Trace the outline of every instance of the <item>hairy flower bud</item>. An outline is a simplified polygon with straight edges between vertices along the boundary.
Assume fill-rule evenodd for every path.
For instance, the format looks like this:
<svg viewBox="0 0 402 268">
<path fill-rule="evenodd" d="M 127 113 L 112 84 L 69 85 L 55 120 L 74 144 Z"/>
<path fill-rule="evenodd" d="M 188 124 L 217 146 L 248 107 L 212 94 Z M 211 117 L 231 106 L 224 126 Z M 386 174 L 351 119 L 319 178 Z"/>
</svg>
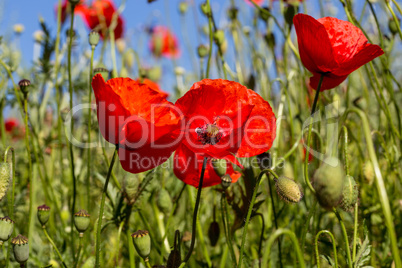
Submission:
<svg viewBox="0 0 402 268">
<path fill-rule="evenodd" d="M 14 228 L 14 221 L 12 220 L 7 216 L 0 218 L 0 245 L 1 245 L 10 238 Z"/>
<path fill-rule="evenodd" d="M 9 186 L 11 174 L 11 169 L 9 164 L 7 163 L 2 162 L 1 164 L 0 162 L 0 200 L 2 200 L 6 194 Z"/>
<path fill-rule="evenodd" d="M 350 211 L 358 201 L 358 188 L 356 183 L 353 177 L 348 175 L 345 178 L 344 185 L 342 193 L 342 197 L 340 205 L 341 208 L 347 211 Z"/>
<path fill-rule="evenodd" d="M 301 186 L 296 182 L 294 180 L 284 176 L 280 176 L 276 181 L 275 185 L 278 195 L 284 200 L 288 202 L 294 203 L 298 203 L 302 198 L 303 196 L 303 192 Z"/>
<path fill-rule="evenodd" d="M 165 214 L 166 214 L 170 213 L 173 207 L 173 204 L 170 196 L 167 190 L 163 188 L 162 187 L 159 191 L 159 193 L 157 199 L 157 205 L 160 210 Z"/>
</svg>

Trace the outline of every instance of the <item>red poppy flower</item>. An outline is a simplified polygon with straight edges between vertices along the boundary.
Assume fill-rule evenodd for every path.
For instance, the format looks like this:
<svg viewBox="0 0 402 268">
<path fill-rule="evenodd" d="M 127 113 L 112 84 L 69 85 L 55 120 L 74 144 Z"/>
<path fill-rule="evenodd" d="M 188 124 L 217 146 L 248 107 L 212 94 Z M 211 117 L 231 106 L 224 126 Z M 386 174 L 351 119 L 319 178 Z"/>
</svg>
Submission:
<svg viewBox="0 0 402 268">
<path fill-rule="evenodd" d="M 184 131 L 184 138 L 181 145 L 175 154 L 174 171 L 177 177 L 186 183 L 190 181 L 192 185 L 198 186 L 199 170 L 195 173 L 194 161 L 198 167 L 202 164 L 202 157 L 224 159 L 241 166 L 235 157 L 250 157 L 266 151 L 272 146 L 276 133 L 276 120 L 269 103 L 262 99 L 258 94 L 236 82 L 219 79 L 214 80 L 206 79 L 194 84 L 186 94 L 176 102 L 176 107 L 182 111 L 187 122 Z M 219 184 L 221 179 L 216 176 L 212 176 L 213 172 L 203 175 L 208 186 Z M 193 168 L 184 168 L 190 163 Z M 234 171 L 228 168 L 229 174 Z"/>
<path fill-rule="evenodd" d="M 358 68 L 384 53 L 382 49 L 377 45 L 367 44 L 368 41 L 360 29 L 348 22 L 330 17 L 326 17 L 316 20 L 312 16 L 301 14 L 297 14 L 293 19 L 298 39 L 299 50 L 302 63 L 314 75 L 310 79 L 310 85 L 316 90 L 321 75 L 324 74 L 323 82 L 321 87 L 321 91 L 333 88 L 337 86 L 346 79 L 348 75 Z"/>
<path fill-rule="evenodd" d="M 154 55 L 158 57 L 162 55 L 163 56 L 169 58 L 178 58 L 180 55 L 180 51 L 178 45 L 178 41 L 175 35 L 172 34 L 169 29 L 163 26 L 156 26 L 151 29 L 151 35 L 152 33 L 150 44 L 150 49 Z"/>
<path fill-rule="evenodd" d="M 166 98 L 169 97 L 169 93 L 167 93 L 160 89 L 159 85 L 151 80 L 146 78 L 145 78 L 143 79 L 142 80 L 142 81 L 139 79 L 136 80 L 137 82 L 146 84 L 147 85 L 152 89 L 161 93 L 165 95 Z"/>
<path fill-rule="evenodd" d="M 6 132 L 11 132 L 17 128 L 19 127 L 19 121 L 17 119 L 13 118 L 9 118 L 5 120 L 5 128 Z"/>
<path fill-rule="evenodd" d="M 107 33 L 107 30 L 110 26 L 112 22 L 114 15 L 117 11 L 112 0 L 94 0 L 91 6 L 87 6 L 82 12 L 83 18 L 87 25 L 90 29 L 99 31 L 101 37 L 104 38 L 104 34 Z M 117 18 L 117 24 L 114 30 L 114 35 L 116 39 L 123 37 L 124 22 L 120 14 Z"/>
<path fill-rule="evenodd" d="M 265 1 L 266 0 L 253 0 L 257 5 L 261 6 Z M 245 0 L 246 3 L 252 6 L 253 5 L 251 1 L 249 0 Z"/>
<path fill-rule="evenodd" d="M 180 133 L 180 127 L 181 119 L 173 104 L 167 101 L 165 94 L 156 91 L 152 89 L 147 85 L 133 80 L 129 78 L 118 78 L 110 79 L 106 83 L 100 73 L 93 77 L 92 83 L 97 105 L 97 114 L 100 131 L 105 139 L 112 144 L 117 144 L 119 148 L 119 157 L 123 168 L 132 173 L 139 173 L 153 168 L 161 164 L 167 160 L 175 149 L 179 146 L 178 137 Z"/>
</svg>

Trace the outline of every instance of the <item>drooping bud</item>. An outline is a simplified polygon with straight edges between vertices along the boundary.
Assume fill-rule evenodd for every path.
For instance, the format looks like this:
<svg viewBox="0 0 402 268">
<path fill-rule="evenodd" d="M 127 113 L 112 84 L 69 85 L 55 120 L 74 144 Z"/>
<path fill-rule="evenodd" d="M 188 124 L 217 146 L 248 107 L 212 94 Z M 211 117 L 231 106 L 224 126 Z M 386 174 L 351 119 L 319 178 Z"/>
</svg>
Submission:
<svg viewBox="0 0 402 268">
<path fill-rule="evenodd" d="M 28 93 L 28 88 L 31 84 L 30 80 L 27 79 L 23 79 L 19 81 L 19 84 L 21 92 L 25 95 L 29 94 Z"/>
<path fill-rule="evenodd" d="M 391 17 L 388 22 L 388 26 L 390 31 L 392 34 L 392 35 L 396 35 L 399 31 L 398 29 L 397 22 L 393 19 L 395 18 Z M 400 25 L 400 21 L 398 18 L 398 22 Z"/>
<path fill-rule="evenodd" d="M 347 211 L 349 211 L 354 207 L 358 200 L 358 188 L 356 183 L 353 177 L 348 175 L 345 178 L 342 194 L 342 197 L 340 205 L 341 208 Z"/>
<path fill-rule="evenodd" d="M 94 75 L 98 74 L 99 73 L 100 73 L 105 81 L 107 81 L 109 78 L 109 70 L 107 69 L 102 65 L 98 67 L 93 70 L 94 71 Z"/>
<path fill-rule="evenodd" d="M 12 220 L 7 216 L 4 216 L 6 217 L 0 218 L 0 245 L 1 245 L 10 238 L 14 228 L 14 221 Z"/>
<path fill-rule="evenodd" d="M 363 173 L 366 180 L 368 184 L 368 185 L 372 185 L 373 181 L 374 183 L 375 173 L 374 168 L 372 163 L 373 162 L 369 161 L 365 163 L 363 167 Z"/>
<path fill-rule="evenodd" d="M 76 228 L 80 235 L 80 237 L 83 237 L 83 233 L 88 229 L 90 222 L 90 214 L 86 213 L 88 212 L 82 209 L 78 212 L 74 214 L 74 223 Z"/>
<path fill-rule="evenodd" d="M 218 46 L 220 46 L 224 43 L 225 39 L 224 31 L 222 30 L 216 30 L 218 31 L 214 32 L 213 36 L 215 41 Z"/>
<path fill-rule="evenodd" d="M 224 176 L 226 174 L 227 168 L 227 161 L 224 159 L 213 159 L 212 158 L 211 163 L 216 174 L 220 177 Z"/>
<path fill-rule="evenodd" d="M 344 182 L 344 172 L 340 162 L 337 158 L 333 157 L 329 157 L 324 159 L 323 163 L 316 171 L 314 175 L 314 190 L 315 188 L 317 198 L 321 206 L 329 210 L 338 205 L 342 197 L 342 194 Z"/>
<path fill-rule="evenodd" d="M 229 20 L 232 20 L 233 21 L 237 19 L 238 11 L 239 10 L 235 7 L 230 7 L 232 8 L 229 8 L 227 12 Z"/>
<path fill-rule="evenodd" d="M 266 43 L 271 49 L 274 48 L 276 44 L 276 40 L 274 34 L 271 32 L 269 33 L 265 35 L 264 34 L 264 39 Z"/>
<path fill-rule="evenodd" d="M 9 186 L 11 174 L 11 169 L 9 163 L 5 163 L 4 162 L 0 163 L 0 201 L 3 199 L 7 192 Z"/>
<path fill-rule="evenodd" d="M 45 227 L 45 226 L 49 219 L 50 215 L 50 207 L 44 204 L 40 206 L 38 206 L 38 208 L 37 215 L 38 219 L 41 224 L 44 229 Z"/>
<path fill-rule="evenodd" d="M 217 222 L 214 220 L 210 225 L 208 231 L 208 236 L 212 247 L 216 246 L 217 243 L 219 239 L 220 233 L 220 228 L 218 222 Z"/>
<path fill-rule="evenodd" d="M 156 66 L 152 67 L 152 68 L 148 70 L 147 76 L 150 80 L 155 81 L 159 81 L 162 75 L 162 68 L 159 66 Z"/>
<path fill-rule="evenodd" d="M 89 43 L 92 47 L 96 47 L 99 42 L 100 38 L 100 36 L 98 32 L 96 31 L 92 31 L 89 33 L 89 37 L 88 39 Z"/>
<path fill-rule="evenodd" d="M 146 230 L 138 230 L 131 235 L 132 237 L 133 243 L 136 250 L 139 255 L 145 260 L 147 260 L 150 253 L 151 247 L 151 242 L 149 232 Z"/>
<path fill-rule="evenodd" d="M 208 56 L 209 50 L 209 49 L 206 45 L 202 45 L 202 44 L 198 46 L 197 49 L 198 56 L 201 58 L 203 58 L 207 56 Z"/>
<path fill-rule="evenodd" d="M 121 55 L 126 49 L 126 42 L 123 38 L 119 38 L 119 39 L 115 41 L 117 50 Z"/>
<path fill-rule="evenodd" d="M 275 185 L 278 195 L 284 200 L 288 202 L 294 203 L 298 203 L 302 198 L 303 196 L 303 192 L 301 186 L 296 182 L 294 180 L 284 176 L 280 176 L 276 181 Z"/>
<path fill-rule="evenodd" d="M 285 6 L 284 15 L 285 20 L 289 26 L 293 25 L 293 18 L 298 11 L 298 6 L 289 4 L 290 5 Z"/>
<path fill-rule="evenodd" d="M 28 238 L 19 234 L 17 237 L 13 238 L 11 242 L 13 245 L 14 256 L 16 261 L 21 264 L 25 263 L 28 260 L 29 256 L 29 249 Z"/>
<path fill-rule="evenodd" d="M 221 184 L 223 189 L 225 190 L 232 184 L 232 180 L 229 174 L 227 174 L 221 177 Z"/>
<path fill-rule="evenodd" d="M 179 4 L 179 11 L 181 15 L 184 15 L 187 11 L 188 7 L 188 3 L 185 1 L 181 1 Z"/>
<path fill-rule="evenodd" d="M 257 161 L 258 165 L 260 168 L 262 170 L 271 168 L 272 164 L 271 161 L 271 157 L 270 153 L 266 152 L 257 155 Z"/>
<path fill-rule="evenodd" d="M 158 208 L 165 214 L 169 214 L 172 211 L 173 205 L 171 198 L 167 190 L 163 188 L 162 187 L 159 191 L 159 193 L 157 199 L 157 204 Z"/>
<path fill-rule="evenodd" d="M 209 5 L 205 2 L 201 4 L 200 7 L 201 10 L 203 14 L 204 14 L 208 17 L 210 15 L 211 11 Z"/>
</svg>

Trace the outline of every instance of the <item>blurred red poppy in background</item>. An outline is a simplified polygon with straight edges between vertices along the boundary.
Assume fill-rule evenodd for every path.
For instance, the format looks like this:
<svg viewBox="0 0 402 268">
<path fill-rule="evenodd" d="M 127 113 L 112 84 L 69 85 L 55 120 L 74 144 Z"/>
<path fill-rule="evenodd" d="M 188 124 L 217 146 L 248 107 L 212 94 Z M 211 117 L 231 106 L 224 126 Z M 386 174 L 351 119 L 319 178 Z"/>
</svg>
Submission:
<svg viewBox="0 0 402 268">
<path fill-rule="evenodd" d="M 367 44 L 368 40 L 364 35 L 361 30 L 349 22 L 330 17 L 325 17 L 317 20 L 308 15 L 302 14 L 297 14 L 293 20 L 295 27 L 298 40 L 299 50 L 302 63 L 313 75 L 310 79 L 310 85 L 316 90 L 322 73 L 324 76 L 321 91 L 333 88 L 337 86 L 345 80 L 350 73 L 384 53 L 382 49 L 377 45 Z"/>
<path fill-rule="evenodd" d="M 166 98 L 169 97 L 169 93 L 166 92 L 161 89 L 157 83 L 149 79 L 145 78 L 141 80 L 139 79 L 136 80 L 137 82 L 146 84 L 147 85 L 152 89 L 159 92 L 159 93 L 164 94 Z"/>
<path fill-rule="evenodd" d="M 208 78 L 196 83 L 192 87 L 184 96 L 177 100 L 176 105 L 183 113 L 186 120 L 183 142 L 175 153 L 174 169 L 175 175 L 186 183 L 198 187 L 199 178 L 204 157 L 229 160 L 227 173 L 235 176 L 232 180 L 238 179 L 231 166 L 231 162 L 241 167 L 236 157 L 250 157 L 266 151 L 272 146 L 276 133 L 275 116 L 268 102 L 264 100 L 258 94 L 236 82 L 220 79 L 212 80 Z M 204 177 L 203 187 L 215 185 L 221 183 L 221 179 L 208 167 Z"/>
<path fill-rule="evenodd" d="M 99 128 L 103 136 L 108 142 L 118 145 L 119 158 L 122 166 L 126 171 L 133 173 L 139 173 L 153 168 L 165 162 L 179 145 L 178 137 L 180 133 L 180 125 L 181 119 L 175 110 L 174 105 L 166 100 L 166 94 L 161 93 L 152 89 L 147 85 L 133 80 L 129 78 L 118 78 L 110 79 L 106 83 L 100 73 L 93 77 L 92 83 L 97 105 L 97 112 Z"/>
<path fill-rule="evenodd" d="M 161 26 L 156 26 L 151 29 L 151 39 L 149 47 L 152 53 L 157 57 L 163 56 L 169 58 L 177 58 L 180 56 L 180 52 L 177 39 L 175 35 L 171 33 L 167 27 Z"/>
<path fill-rule="evenodd" d="M 253 0 L 253 2 L 254 2 L 258 5 L 260 6 L 261 5 L 266 1 L 264 0 Z M 250 5 L 253 5 L 251 1 L 249 0 L 245 0 L 246 3 Z"/>
<path fill-rule="evenodd" d="M 114 15 L 117 11 L 112 0 L 96 0 L 92 2 L 92 5 L 83 7 L 80 13 L 82 15 L 84 20 L 88 27 L 92 30 L 98 31 L 101 37 L 104 38 L 106 33 L 108 33 L 108 29 L 111 25 L 113 20 Z M 117 16 L 116 26 L 114 29 L 114 35 L 115 39 L 118 39 L 124 36 L 123 35 L 124 21 L 120 15 Z"/>
<path fill-rule="evenodd" d="M 71 14 L 71 5 L 69 1 L 68 0 L 64 0 L 61 6 L 61 24 L 62 24 L 66 21 L 67 17 Z M 82 13 L 85 9 L 84 1 L 80 1 L 75 7 L 75 14 L 79 14 L 82 15 Z M 55 9 L 56 19 L 57 17 L 58 10 L 58 6 L 56 3 Z"/>
</svg>

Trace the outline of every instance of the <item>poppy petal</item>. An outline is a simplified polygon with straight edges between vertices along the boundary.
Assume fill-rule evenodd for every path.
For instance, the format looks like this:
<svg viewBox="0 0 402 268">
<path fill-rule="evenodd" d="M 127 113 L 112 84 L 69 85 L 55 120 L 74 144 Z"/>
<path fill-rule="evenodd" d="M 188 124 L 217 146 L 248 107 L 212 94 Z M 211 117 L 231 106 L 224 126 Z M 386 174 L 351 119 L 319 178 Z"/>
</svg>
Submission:
<svg viewBox="0 0 402 268">
<path fill-rule="evenodd" d="M 297 36 L 301 60 L 303 64 L 310 72 L 317 73 L 321 72 L 322 73 L 329 72 L 333 69 L 338 67 L 338 65 L 334 58 L 332 46 L 325 27 L 311 16 L 303 14 L 296 14 L 293 19 Z"/>
<path fill-rule="evenodd" d="M 323 79 L 320 91 L 331 89 L 341 84 L 348 76 L 349 75 L 339 76 L 328 74 L 329 75 L 325 75 L 324 79 Z M 322 74 L 314 73 L 313 77 L 310 78 L 310 86 L 314 89 L 316 90 L 318 86 L 318 85 L 321 75 Z"/>
</svg>

